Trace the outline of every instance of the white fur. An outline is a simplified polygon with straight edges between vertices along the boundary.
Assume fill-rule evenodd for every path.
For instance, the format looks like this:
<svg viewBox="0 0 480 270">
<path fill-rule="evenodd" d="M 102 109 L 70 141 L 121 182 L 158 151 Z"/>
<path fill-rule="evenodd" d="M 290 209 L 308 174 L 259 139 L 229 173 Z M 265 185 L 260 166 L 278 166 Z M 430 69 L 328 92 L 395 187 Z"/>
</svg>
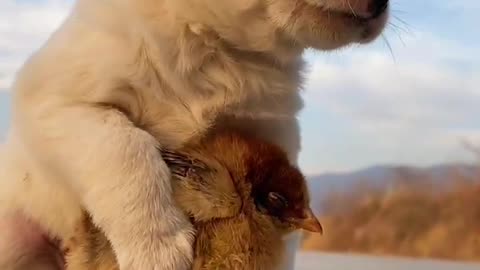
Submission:
<svg viewBox="0 0 480 270">
<path fill-rule="evenodd" d="M 303 15 L 292 19 L 291 14 L 301 0 L 79 0 L 70 17 L 40 50 L 28 61 L 19 74 L 14 89 L 13 125 L 0 168 L 0 206 L 4 212 L 22 211 L 39 222 L 53 235 L 61 237 L 70 233 L 82 206 L 87 208 L 112 242 L 122 270 L 187 269 L 192 256 L 191 245 L 192 237 L 191 224 L 172 203 L 168 169 L 158 153 L 158 147 L 176 147 L 203 134 L 213 125 L 233 124 L 282 146 L 295 163 L 299 149 L 299 133 L 295 116 L 302 106 L 299 91 L 301 85 L 302 51 L 309 46 L 321 49 L 336 48 L 362 39 L 360 30 L 335 21 L 322 24 L 323 15 L 305 10 Z M 293 258 L 287 258 L 284 267 L 291 268 Z"/>
</svg>

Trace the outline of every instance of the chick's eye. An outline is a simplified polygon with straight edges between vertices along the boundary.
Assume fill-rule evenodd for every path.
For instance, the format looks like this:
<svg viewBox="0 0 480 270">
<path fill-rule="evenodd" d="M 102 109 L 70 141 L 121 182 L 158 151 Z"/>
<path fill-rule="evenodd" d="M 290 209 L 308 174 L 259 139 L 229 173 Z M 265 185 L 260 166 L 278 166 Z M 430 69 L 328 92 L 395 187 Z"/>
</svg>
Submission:
<svg viewBox="0 0 480 270">
<path fill-rule="evenodd" d="M 272 192 L 268 193 L 268 201 L 271 206 L 276 208 L 279 209 L 285 208 L 288 206 L 288 202 L 285 197 L 280 194 L 276 192 Z"/>
</svg>

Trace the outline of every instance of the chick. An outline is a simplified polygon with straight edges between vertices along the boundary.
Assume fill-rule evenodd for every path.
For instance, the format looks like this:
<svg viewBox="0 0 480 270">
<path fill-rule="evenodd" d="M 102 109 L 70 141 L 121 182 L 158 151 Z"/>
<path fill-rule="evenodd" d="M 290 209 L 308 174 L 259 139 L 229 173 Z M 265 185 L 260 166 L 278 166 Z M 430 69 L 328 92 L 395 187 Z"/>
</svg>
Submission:
<svg viewBox="0 0 480 270">
<path fill-rule="evenodd" d="M 221 132 L 216 135 L 206 139 L 194 145 L 189 145 L 177 151 L 162 150 L 162 155 L 172 173 L 174 196 L 177 203 L 191 219 L 196 231 L 194 270 L 222 269 L 245 270 L 266 270 L 273 269 L 280 263 L 285 247 L 282 237 L 293 230 L 302 229 L 320 233 L 324 230 L 309 206 L 309 196 L 304 178 L 300 171 L 290 164 L 284 152 L 275 146 L 256 139 L 229 132 Z M 65 243 L 68 250 L 66 258 L 68 270 L 118 270 L 114 253 L 105 235 L 94 225 L 86 213 L 85 218 L 73 237 Z"/>
</svg>

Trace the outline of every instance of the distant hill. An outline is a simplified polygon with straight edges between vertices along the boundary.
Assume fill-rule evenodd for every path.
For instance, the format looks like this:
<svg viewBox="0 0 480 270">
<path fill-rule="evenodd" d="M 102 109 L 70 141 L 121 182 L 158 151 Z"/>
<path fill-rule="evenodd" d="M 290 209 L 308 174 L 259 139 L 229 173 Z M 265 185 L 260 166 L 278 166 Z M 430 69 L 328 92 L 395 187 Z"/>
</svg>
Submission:
<svg viewBox="0 0 480 270">
<path fill-rule="evenodd" d="M 333 193 L 323 202 L 320 219 L 325 229 L 325 235 L 307 234 L 303 244 L 304 249 L 337 252 L 359 253 L 375 255 L 403 256 L 480 262 L 480 174 L 469 175 L 472 168 L 458 165 L 454 166 L 446 165 L 424 169 L 420 169 L 416 172 L 403 168 L 395 177 L 398 181 L 393 188 L 382 190 L 355 188 L 339 196 Z"/>
<path fill-rule="evenodd" d="M 474 175 L 480 171 L 480 167 L 469 164 L 442 164 L 425 168 L 393 165 L 382 165 L 374 166 L 352 172 L 340 173 L 328 173 L 317 175 L 307 177 L 312 197 L 312 204 L 321 212 L 321 201 L 330 194 L 338 192 L 342 193 L 347 192 L 354 188 L 358 188 L 359 186 L 370 187 L 378 189 L 386 189 L 390 187 L 397 181 L 409 181 L 409 179 L 425 179 L 427 178 L 437 184 L 439 189 L 448 188 L 449 184 L 453 184 L 451 179 L 452 174 L 457 175 L 456 179 L 468 179 L 466 180 L 476 179 Z"/>
</svg>

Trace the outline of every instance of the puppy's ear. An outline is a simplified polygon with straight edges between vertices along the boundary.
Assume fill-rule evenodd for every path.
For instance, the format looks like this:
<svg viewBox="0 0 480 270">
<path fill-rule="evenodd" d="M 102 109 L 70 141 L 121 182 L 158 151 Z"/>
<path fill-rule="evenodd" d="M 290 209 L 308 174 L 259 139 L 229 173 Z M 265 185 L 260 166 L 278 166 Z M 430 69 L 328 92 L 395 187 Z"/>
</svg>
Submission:
<svg viewBox="0 0 480 270">
<path fill-rule="evenodd" d="M 166 149 L 162 149 L 160 152 L 163 158 L 167 165 L 170 169 L 172 176 L 175 176 L 179 178 L 185 178 L 193 174 L 203 173 L 209 170 L 208 166 L 200 160 L 192 157 L 185 153 L 178 151 L 174 151 Z"/>
</svg>

